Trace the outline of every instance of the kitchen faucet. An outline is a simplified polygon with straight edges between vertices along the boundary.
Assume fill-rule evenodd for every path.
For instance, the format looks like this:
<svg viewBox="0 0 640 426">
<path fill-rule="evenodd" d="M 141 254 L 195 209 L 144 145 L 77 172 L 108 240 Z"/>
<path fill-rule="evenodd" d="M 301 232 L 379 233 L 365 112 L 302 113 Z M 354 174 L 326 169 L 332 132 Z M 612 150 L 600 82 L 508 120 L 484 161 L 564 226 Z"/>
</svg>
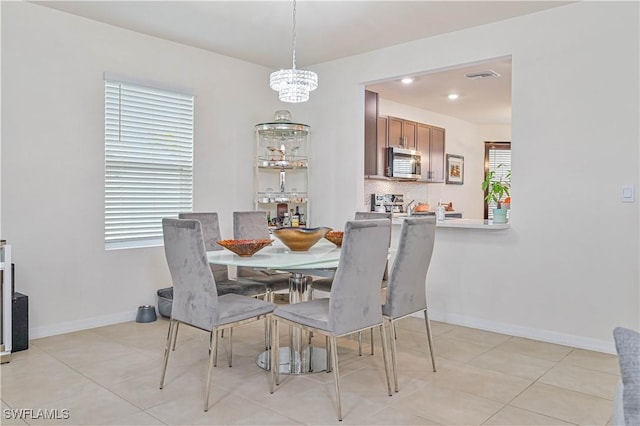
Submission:
<svg viewBox="0 0 640 426">
<path fill-rule="evenodd" d="M 406 208 L 407 216 L 411 216 L 412 210 L 411 211 L 411 206 L 415 201 L 416 200 L 412 200 L 407 204 Z"/>
</svg>

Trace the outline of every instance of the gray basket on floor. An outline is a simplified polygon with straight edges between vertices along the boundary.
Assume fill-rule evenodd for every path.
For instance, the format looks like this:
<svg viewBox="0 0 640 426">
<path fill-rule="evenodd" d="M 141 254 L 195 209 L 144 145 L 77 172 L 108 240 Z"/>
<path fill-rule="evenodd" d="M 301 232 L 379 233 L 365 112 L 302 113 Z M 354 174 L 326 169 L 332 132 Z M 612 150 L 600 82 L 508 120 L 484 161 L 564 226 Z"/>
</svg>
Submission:
<svg viewBox="0 0 640 426">
<path fill-rule="evenodd" d="M 167 288 L 160 289 L 157 291 L 158 299 L 158 311 L 161 316 L 168 318 L 172 317 L 171 316 L 173 297 L 173 287 L 169 287 Z"/>
</svg>

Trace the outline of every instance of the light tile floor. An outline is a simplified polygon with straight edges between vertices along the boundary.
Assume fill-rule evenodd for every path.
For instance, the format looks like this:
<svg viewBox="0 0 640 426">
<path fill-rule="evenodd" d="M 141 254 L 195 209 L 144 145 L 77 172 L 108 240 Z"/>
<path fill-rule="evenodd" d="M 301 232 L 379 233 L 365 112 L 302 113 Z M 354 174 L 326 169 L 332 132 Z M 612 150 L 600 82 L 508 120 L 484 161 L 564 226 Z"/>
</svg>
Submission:
<svg viewBox="0 0 640 426">
<path fill-rule="evenodd" d="M 274 394 L 268 392 L 268 375 L 255 364 L 256 355 L 264 348 L 262 322 L 234 329 L 233 368 L 227 367 L 224 346 L 220 350 L 218 367 L 214 369 L 210 411 L 204 413 L 203 406 L 207 352 L 207 333 L 181 326 L 176 352 L 171 353 L 165 389 L 158 389 L 168 321 L 162 318 L 155 322 L 143 324 L 130 322 L 31 341 L 29 350 L 13 354 L 11 362 L 1 366 L 2 424 L 103 424 L 126 425 L 184 424 L 300 425 L 337 424 L 333 374 L 322 373 L 300 376 L 285 376 Z M 438 372 L 432 372 L 427 350 L 423 319 L 407 318 L 397 324 L 400 391 L 391 397 L 387 396 L 379 337 L 375 355 L 358 356 L 356 340 L 348 337 L 339 341 L 341 383 L 344 424 L 373 425 L 604 425 L 611 422 L 615 385 L 620 376 L 615 356 L 436 322 L 432 322 Z M 56 420 L 11 418 L 11 409 L 32 409 L 36 418 L 38 409 L 57 409 L 59 418 L 68 410 L 69 418 Z M 283 332 L 282 345 L 288 336 Z"/>
</svg>

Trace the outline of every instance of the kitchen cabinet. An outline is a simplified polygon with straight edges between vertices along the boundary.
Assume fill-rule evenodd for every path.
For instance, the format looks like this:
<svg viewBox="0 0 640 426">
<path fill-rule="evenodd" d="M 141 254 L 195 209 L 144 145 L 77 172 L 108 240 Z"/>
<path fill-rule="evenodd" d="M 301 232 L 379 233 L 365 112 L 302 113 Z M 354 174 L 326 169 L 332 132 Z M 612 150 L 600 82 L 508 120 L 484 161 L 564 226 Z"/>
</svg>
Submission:
<svg viewBox="0 0 640 426">
<path fill-rule="evenodd" d="M 377 117 L 377 144 L 376 148 L 377 152 L 376 175 L 380 176 L 384 176 L 384 172 L 386 165 L 387 132 L 388 126 L 388 121 L 386 117 Z"/>
<path fill-rule="evenodd" d="M 431 138 L 431 127 L 425 124 L 420 123 L 417 127 L 417 149 L 421 154 L 421 181 L 426 181 L 428 177 L 429 165 L 429 152 L 431 144 L 430 140 Z"/>
<path fill-rule="evenodd" d="M 417 123 L 411 121 L 403 120 L 403 136 L 406 149 L 411 149 L 415 150 L 417 146 L 416 143 L 416 139 Z"/>
<path fill-rule="evenodd" d="M 386 117 L 379 116 L 378 103 L 378 94 L 374 92 L 365 90 L 365 143 L 364 174 L 366 178 L 384 178 L 386 165 L 386 147 L 395 147 L 420 151 L 422 160 L 421 181 L 428 182 L 445 182 L 445 129 L 392 116 Z"/>
<path fill-rule="evenodd" d="M 377 121 L 378 113 L 378 94 L 370 91 L 365 91 L 365 126 L 364 130 L 365 134 L 365 151 L 364 174 L 367 175 L 374 175 L 378 174 L 378 170 L 383 170 L 377 168 L 379 152 L 377 144 L 378 144 L 378 125 Z"/>
<path fill-rule="evenodd" d="M 416 137 L 417 123 L 399 118 L 395 117 L 388 117 L 387 146 L 416 150 Z"/>
<path fill-rule="evenodd" d="M 432 126 L 431 129 L 431 134 L 429 156 L 429 168 L 427 178 L 428 181 L 435 182 L 445 182 L 445 129 Z"/>
<path fill-rule="evenodd" d="M 387 117 L 387 146 L 401 147 L 403 143 L 402 134 L 402 124 L 403 120 L 395 117 Z"/>
<path fill-rule="evenodd" d="M 422 164 L 421 177 L 420 181 L 433 182 L 444 182 L 445 174 L 445 167 L 444 163 L 445 159 L 445 129 L 420 123 L 418 123 L 416 132 L 417 146 L 417 150 L 421 152 Z"/>
<path fill-rule="evenodd" d="M 255 204 L 256 210 L 263 210 L 268 212 L 274 226 L 283 226 L 284 213 L 298 212 L 301 216 L 300 220 L 301 226 L 308 226 L 309 221 L 308 172 L 309 168 L 308 147 L 308 136 L 310 128 L 308 125 L 281 120 L 274 122 L 256 124 L 255 129 L 257 150 L 254 176 L 255 196 Z"/>
</svg>

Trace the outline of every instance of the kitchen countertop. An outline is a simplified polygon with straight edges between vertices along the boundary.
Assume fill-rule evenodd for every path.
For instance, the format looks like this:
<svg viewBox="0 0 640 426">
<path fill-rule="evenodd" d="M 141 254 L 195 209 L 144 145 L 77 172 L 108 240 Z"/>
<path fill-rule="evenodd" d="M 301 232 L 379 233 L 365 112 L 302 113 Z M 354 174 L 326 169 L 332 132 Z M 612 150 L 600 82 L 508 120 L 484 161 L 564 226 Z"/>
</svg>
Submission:
<svg viewBox="0 0 640 426">
<path fill-rule="evenodd" d="M 405 212 L 401 213 L 393 213 L 393 217 L 396 218 L 401 218 L 409 216 L 413 217 L 428 216 L 435 216 L 437 212 L 433 211 L 428 211 L 430 212 L 415 212 L 410 215 Z M 445 211 L 445 215 L 446 217 L 451 216 L 459 218 L 463 215 L 463 211 L 458 211 L 452 210 L 454 211 Z"/>
<path fill-rule="evenodd" d="M 510 228 L 510 223 L 500 223 L 494 224 L 492 220 L 456 218 L 449 218 L 442 221 L 437 221 L 435 225 L 439 228 L 463 228 L 468 229 L 491 230 L 501 230 Z M 408 217 L 422 217 L 417 215 L 415 216 L 399 216 L 393 217 L 392 222 L 393 225 L 401 225 L 403 220 Z"/>
</svg>

